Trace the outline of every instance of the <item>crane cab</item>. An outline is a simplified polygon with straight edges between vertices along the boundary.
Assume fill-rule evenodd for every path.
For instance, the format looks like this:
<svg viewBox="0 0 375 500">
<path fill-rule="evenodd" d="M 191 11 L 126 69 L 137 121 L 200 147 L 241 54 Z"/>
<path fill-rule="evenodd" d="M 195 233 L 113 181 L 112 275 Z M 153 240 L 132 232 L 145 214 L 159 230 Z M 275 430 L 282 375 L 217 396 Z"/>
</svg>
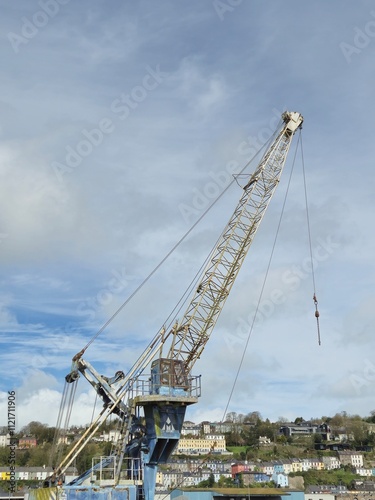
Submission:
<svg viewBox="0 0 375 500">
<path fill-rule="evenodd" d="M 178 360 L 166 358 L 160 358 L 153 361 L 151 365 L 151 382 L 150 393 L 154 394 L 172 396 L 180 396 L 187 395 L 190 391 L 190 386 L 189 379 L 186 373 L 184 363 L 182 360 Z"/>
</svg>

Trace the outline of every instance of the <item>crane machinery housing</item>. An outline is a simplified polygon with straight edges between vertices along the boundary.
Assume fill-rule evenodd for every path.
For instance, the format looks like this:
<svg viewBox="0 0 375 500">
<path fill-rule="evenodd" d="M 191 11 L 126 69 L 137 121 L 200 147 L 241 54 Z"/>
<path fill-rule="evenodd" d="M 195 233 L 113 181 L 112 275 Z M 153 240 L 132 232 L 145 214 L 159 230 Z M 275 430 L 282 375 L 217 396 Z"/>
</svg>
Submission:
<svg viewBox="0 0 375 500">
<path fill-rule="evenodd" d="M 84 349 L 73 357 L 71 370 L 66 377 L 66 386 L 74 389 L 81 375 L 87 379 L 103 402 L 103 407 L 90 426 L 56 467 L 55 471 L 42 488 L 29 492 L 29 500 L 92 500 L 153 500 L 158 465 L 165 463 L 178 444 L 187 407 L 197 402 L 201 392 L 200 377 L 192 374 L 193 365 L 200 358 L 243 262 L 280 178 L 294 134 L 302 126 L 303 118 L 298 112 L 286 112 L 282 114 L 281 125 L 256 169 L 248 178 L 234 212 L 219 239 L 202 274 L 184 315 L 169 328 L 161 328 L 127 374 L 119 370 L 112 378 L 100 375 L 90 363 L 83 358 Z M 90 469 L 68 483 L 64 480 L 66 471 L 110 415 L 117 415 L 119 423 L 119 437 L 110 455 L 94 459 Z"/>
</svg>

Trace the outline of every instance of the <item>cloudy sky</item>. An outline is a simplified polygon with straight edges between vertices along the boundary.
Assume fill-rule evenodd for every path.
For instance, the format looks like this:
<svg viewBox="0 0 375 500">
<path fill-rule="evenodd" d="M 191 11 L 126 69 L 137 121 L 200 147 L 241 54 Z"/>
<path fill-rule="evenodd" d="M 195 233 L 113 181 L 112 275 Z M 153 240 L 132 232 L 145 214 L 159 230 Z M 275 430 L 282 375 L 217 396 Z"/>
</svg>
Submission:
<svg viewBox="0 0 375 500">
<path fill-rule="evenodd" d="M 312 2 L 266 0 L 162 0 L 118 1 L 22 0 L 2 3 L 1 27 L 0 220 L 1 289 L 0 425 L 7 425 L 7 392 L 16 391 L 18 429 L 33 419 L 55 426 L 66 373 L 70 371 L 71 360 L 164 259 L 164 263 L 88 349 L 84 357 L 100 372 L 111 376 L 117 369 L 127 370 L 162 326 L 234 210 L 242 189 L 235 183 L 170 256 L 165 258 L 233 177 L 270 136 L 284 110 L 298 111 L 304 116 L 302 138 L 311 240 L 322 343 L 318 346 L 301 151 L 296 137 L 280 184 L 205 351 L 193 370 L 202 376 L 202 398 L 188 413 L 189 421 L 222 420 L 225 410 L 239 413 L 260 412 L 264 419 L 321 417 L 343 411 L 366 416 L 374 409 L 375 375 L 374 223 L 375 11 L 371 0 L 316 0 Z M 84 424 L 91 420 L 94 395 L 85 379 L 81 379 L 71 423 Z M 265 278 L 284 200 L 285 208 L 260 306 L 232 397 L 231 392 Z"/>
</svg>

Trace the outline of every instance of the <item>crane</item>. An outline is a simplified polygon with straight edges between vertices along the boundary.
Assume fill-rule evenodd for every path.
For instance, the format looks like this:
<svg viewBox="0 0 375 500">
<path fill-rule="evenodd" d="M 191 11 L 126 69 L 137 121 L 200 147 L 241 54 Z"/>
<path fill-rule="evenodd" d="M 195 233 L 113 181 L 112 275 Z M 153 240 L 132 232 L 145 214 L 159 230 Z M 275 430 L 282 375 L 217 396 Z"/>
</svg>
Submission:
<svg viewBox="0 0 375 500">
<path fill-rule="evenodd" d="M 111 414 L 116 415 L 120 423 L 120 435 L 110 456 L 100 458 L 89 470 L 64 487 L 74 499 L 72 491 L 82 485 L 95 482 L 112 481 L 113 487 L 131 481 L 138 486 L 139 495 L 146 500 L 153 500 L 158 465 L 166 462 L 178 443 L 187 406 L 197 402 L 201 392 L 200 377 L 192 375 L 193 366 L 200 357 L 207 343 L 279 181 L 294 134 L 302 126 L 303 116 L 297 112 L 284 111 L 279 129 L 256 169 L 248 178 L 234 212 L 220 237 L 202 274 L 184 315 L 169 329 L 162 327 L 127 374 L 119 370 L 112 378 L 100 375 L 90 363 L 83 358 L 84 349 L 73 357 L 71 370 L 66 377 L 67 384 L 75 384 L 82 374 L 93 387 L 103 402 L 102 410 L 71 450 L 56 468 L 56 477 L 61 477 L 100 427 Z"/>
</svg>

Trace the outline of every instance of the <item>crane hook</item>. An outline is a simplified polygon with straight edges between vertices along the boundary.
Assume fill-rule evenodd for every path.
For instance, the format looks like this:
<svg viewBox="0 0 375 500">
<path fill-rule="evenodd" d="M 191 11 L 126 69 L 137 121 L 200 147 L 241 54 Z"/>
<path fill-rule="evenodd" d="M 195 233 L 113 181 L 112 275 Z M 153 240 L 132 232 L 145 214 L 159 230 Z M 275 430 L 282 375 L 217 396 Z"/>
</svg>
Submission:
<svg viewBox="0 0 375 500">
<path fill-rule="evenodd" d="M 318 302 L 316 296 L 316 295 L 314 292 L 313 299 L 315 306 L 315 315 L 317 322 L 318 343 L 320 346 L 321 344 L 320 331 L 319 320 L 320 314 L 318 310 Z"/>
</svg>

